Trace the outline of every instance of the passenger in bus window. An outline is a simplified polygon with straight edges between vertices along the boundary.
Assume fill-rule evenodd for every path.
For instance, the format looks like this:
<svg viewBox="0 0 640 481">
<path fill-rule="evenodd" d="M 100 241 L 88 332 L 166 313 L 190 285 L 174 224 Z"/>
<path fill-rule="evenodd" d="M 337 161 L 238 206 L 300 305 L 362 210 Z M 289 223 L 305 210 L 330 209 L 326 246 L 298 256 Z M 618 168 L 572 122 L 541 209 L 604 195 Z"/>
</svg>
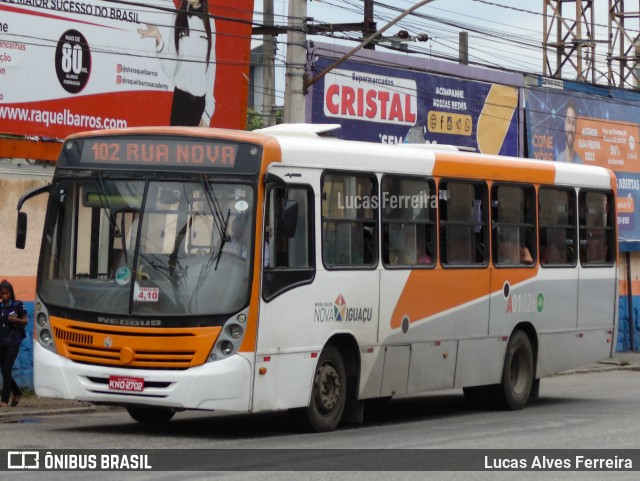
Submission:
<svg viewBox="0 0 640 481">
<path fill-rule="evenodd" d="M 606 246 L 606 234 L 604 230 L 594 229 L 589 229 L 587 236 L 586 263 L 604 263 L 607 261 Z"/>
<path fill-rule="evenodd" d="M 532 264 L 533 262 L 533 258 L 531 254 L 529 249 L 525 245 L 521 245 L 523 246 L 520 246 L 520 262 L 524 264 Z"/>
<path fill-rule="evenodd" d="M 416 242 L 416 235 L 415 230 L 418 226 L 409 226 L 399 232 L 401 235 L 394 236 L 390 244 L 389 255 L 389 263 L 393 265 L 405 265 L 409 266 L 416 265 L 428 265 L 432 263 L 432 257 L 427 251 L 427 247 L 425 242 Z"/>
<path fill-rule="evenodd" d="M 245 215 L 239 214 L 233 220 L 231 224 L 230 241 L 225 244 L 224 249 L 225 252 L 235 254 L 243 259 L 246 259 L 248 250 L 246 234 L 247 230 L 247 220 Z"/>
<path fill-rule="evenodd" d="M 214 85 L 216 72 L 215 23 L 209 12 L 208 0 L 181 0 L 181 4 L 173 18 L 170 29 L 165 29 L 161 32 L 159 26 L 146 24 L 146 28 L 137 29 L 142 38 L 154 38 L 157 55 L 161 58 L 162 71 L 173 79 L 174 91 L 169 125 L 209 127 L 215 110 Z"/>
<path fill-rule="evenodd" d="M 429 243 L 425 239 L 426 233 L 426 229 L 425 225 L 415 225 L 418 230 L 418 238 L 416 244 L 416 264 L 421 265 L 431 265 L 433 260 L 432 255 L 432 250 Z"/>
</svg>

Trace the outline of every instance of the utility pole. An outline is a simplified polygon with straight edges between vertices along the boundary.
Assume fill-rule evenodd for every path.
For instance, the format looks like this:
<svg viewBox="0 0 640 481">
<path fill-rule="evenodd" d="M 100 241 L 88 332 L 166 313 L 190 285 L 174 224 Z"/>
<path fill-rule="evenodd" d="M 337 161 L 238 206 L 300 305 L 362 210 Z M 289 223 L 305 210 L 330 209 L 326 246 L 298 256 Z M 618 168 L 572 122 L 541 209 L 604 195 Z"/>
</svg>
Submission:
<svg viewBox="0 0 640 481">
<path fill-rule="evenodd" d="M 285 86 L 284 123 L 304 123 L 305 117 L 304 83 L 307 54 L 306 45 L 306 32 L 307 0 L 289 0 L 288 19 L 289 30 L 287 34 L 287 44 Z"/>
<path fill-rule="evenodd" d="M 373 0 L 364 0 L 364 23 L 363 38 L 366 38 L 372 34 L 376 31 L 374 19 L 374 5 Z M 367 49 L 374 50 L 375 48 L 375 44 L 373 42 L 363 47 Z"/>
<path fill-rule="evenodd" d="M 266 127 L 275 125 L 275 117 L 274 113 L 275 99 L 275 61 L 274 59 L 276 47 L 273 34 L 270 33 L 263 36 L 262 54 L 263 66 L 263 114 L 265 114 L 263 125 Z M 266 28 L 273 27 L 274 23 L 273 0 L 263 0 L 263 21 Z"/>
<path fill-rule="evenodd" d="M 420 7 L 432 2 L 434 0 L 423 0 L 407 9 L 394 19 L 383 27 L 368 37 L 359 44 L 317 75 L 310 79 L 305 78 L 305 89 L 324 77 L 325 75 L 345 61 L 361 49 L 367 45 L 391 27 Z"/>
<path fill-rule="evenodd" d="M 331 65 L 317 75 L 310 79 L 306 77 L 306 31 L 307 9 L 306 0 L 289 0 L 289 25 L 287 37 L 287 53 L 285 81 L 285 98 L 284 119 L 285 123 L 303 123 L 305 119 L 305 103 L 304 96 L 308 87 L 323 77 L 329 72 L 345 61 L 358 51 L 379 37 L 388 29 L 420 7 L 432 2 L 434 0 L 422 0 L 404 11 L 397 17 L 380 29 L 370 35 L 359 44 Z"/>
<path fill-rule="evenodd" d="M 459 63 L 466 65 L 468 65 L 469 50 L 468 39 L 468 32 L 462 30 L 459 34 Z"/>
</svg>

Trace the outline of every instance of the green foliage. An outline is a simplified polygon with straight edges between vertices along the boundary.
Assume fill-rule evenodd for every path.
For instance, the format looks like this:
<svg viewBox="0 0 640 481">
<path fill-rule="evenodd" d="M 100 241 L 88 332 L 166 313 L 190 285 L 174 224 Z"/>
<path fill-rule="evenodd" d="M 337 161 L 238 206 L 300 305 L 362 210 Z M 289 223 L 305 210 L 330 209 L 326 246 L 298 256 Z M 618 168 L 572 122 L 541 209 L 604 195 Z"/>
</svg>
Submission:
<svg viewBox="0 0 640 481">
<path fill-rule="evenodd" d="M 251 131 L 265 127 L 265 120 L 263 115 L 253 109 L 247 109 L 246 130 Z M 279 124 L 283 123 L 284 112 L 282 108 L 276 108 L 275 115 L 275 123 Z"/>
<path fill-rule="evenodd" d="M 246 130 L 251 131 L 258 129 L 263 127 L 263 120 L 261 115 L 253 109 L 248 109 L 247 112 L 246 126 Z"/>
</svg>

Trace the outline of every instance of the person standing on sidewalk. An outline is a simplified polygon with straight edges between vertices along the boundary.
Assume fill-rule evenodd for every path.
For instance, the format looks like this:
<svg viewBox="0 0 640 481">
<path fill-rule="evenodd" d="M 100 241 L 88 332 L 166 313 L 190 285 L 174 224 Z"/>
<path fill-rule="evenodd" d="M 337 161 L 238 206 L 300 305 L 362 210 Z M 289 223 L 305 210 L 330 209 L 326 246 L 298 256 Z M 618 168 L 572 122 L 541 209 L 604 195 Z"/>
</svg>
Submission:
<svg viewBox="0 0 640 481">
<path fill-rule="evenodd" d="M 27 322 L 27 314 L 22 301 L 16 301 L 13 286 L 6 280 L 1 280 L 0 285 L 0 368 L 3 380 L 2 394 L 0 400 L 0 407 L 7 407 L 9 402 L 9 396 L 12 392 L 11 406 L 17 406 L 22 393 L 12 375 L 13 366 L 19 352 L 21 343 L 26 336 L 25 329 Z"/>
</svg>

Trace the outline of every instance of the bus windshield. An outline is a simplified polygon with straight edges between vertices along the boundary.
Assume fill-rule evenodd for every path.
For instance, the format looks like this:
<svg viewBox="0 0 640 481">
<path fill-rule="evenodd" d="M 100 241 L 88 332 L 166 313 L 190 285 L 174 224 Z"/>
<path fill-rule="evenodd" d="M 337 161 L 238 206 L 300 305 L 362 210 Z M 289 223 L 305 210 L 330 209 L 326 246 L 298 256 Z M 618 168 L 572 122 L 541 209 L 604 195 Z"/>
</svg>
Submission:
<svg viewBox="0 0 640 481">
<path fill-rule="evenodd" d="M 62 178 L 53 186 L 44 234 L 39 291 L 43 301 L 60 307 L 116 315 L 164 316 L 224 314 L 238 311 L 247 304 L 249 296 L 251 254 L 250 250 L 254 208 L 254 189 L 250 184 L 206 181 L 202 176 L 191 176 L 188 180 L 172 181 L 129 179 L 117 179 L 95 174 L 90 178 Z"/>
</svg>

